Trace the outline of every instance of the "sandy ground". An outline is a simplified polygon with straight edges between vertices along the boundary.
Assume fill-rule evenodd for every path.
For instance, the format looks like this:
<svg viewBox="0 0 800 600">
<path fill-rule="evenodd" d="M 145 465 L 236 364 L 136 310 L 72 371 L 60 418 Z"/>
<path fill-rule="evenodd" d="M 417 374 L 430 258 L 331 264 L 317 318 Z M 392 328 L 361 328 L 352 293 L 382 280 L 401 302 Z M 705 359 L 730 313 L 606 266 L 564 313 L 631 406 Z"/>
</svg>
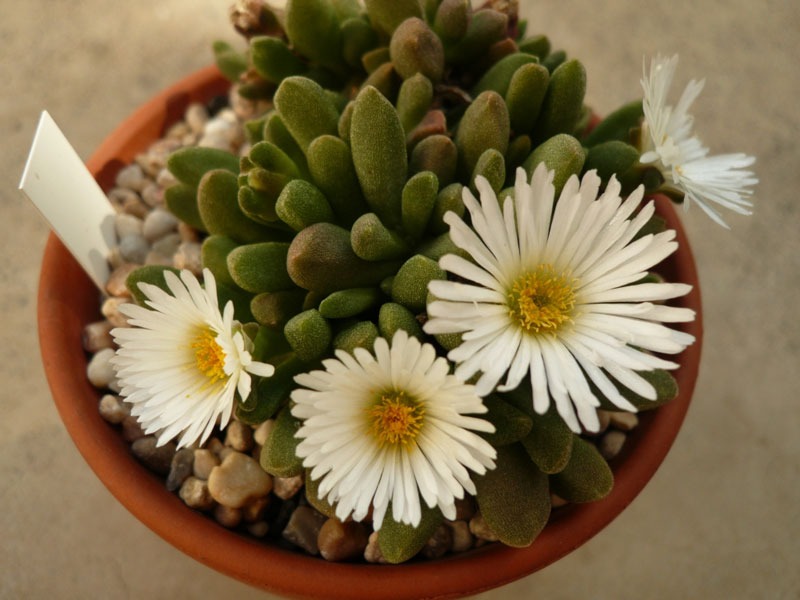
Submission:
<svg viewBox="0 0 800 600">
<path fill-rule="evenodd" d="M 480 595 L 481 600 L 521 598 L 797 598 L 800 593 L 800 435 L 800 411 L 796 400 L 800 336 L 796 310 L 800 281 L 797 191 L 800 187 L 799 112 L 800 5 L 792 1 L 708 0 L 640 1 L 522 0 L 533 33 L 546 31 L 555 44 L 586 63 L 589 79 L 588 99 L 601 115 L 638 96 L 642 56 L 660 52 L 681 54 L 679 82 L 706 76 L 708 84 L 695 109 L 698 132 L 715 152 L 744 151 L 757 156 L 760 181 L 754 217 L 730 216 L 731 232 L 721 229 L 696 210 L 685 217 L 701 276 L 706 323 L 705 353 L 694 401 L 677 442 L 653 480 L 628 510 L 589 543 L 545 570 L 503 588 Z M 79 456 L 61 424 L 42 373 L 36 337 L 35 296 L 47 226 L 15 190 L 40 111 L 48 108 L 84 159 L 138 105 L 171 82 L 210 62 L 212 38 L 235 39 L 225 20 L 227 0 L 143 0 L 127 3 L 0 0 L 0 82 L 1 181 L 0 340 L 0 528 L 0 598 L 263 598 L 268 596 L 200 565 L 154 535 L 113 499 Z"/>
</svg>

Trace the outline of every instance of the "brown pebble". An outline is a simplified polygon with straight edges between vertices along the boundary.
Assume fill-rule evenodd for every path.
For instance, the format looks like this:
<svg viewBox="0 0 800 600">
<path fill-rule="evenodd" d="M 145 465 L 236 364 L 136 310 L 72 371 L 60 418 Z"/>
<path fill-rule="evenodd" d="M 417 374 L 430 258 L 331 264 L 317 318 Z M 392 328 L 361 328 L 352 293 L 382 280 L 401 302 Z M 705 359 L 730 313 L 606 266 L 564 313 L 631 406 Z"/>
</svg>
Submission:
<svg viewBox="0 0 800 600">
<path fill-rule="evenodd" d="M 138 421 L 135 416 L 127 416 L 122 422 L 122 435 L 124 440 L 128 442 L 133 442 L 146 436 Z"/>
<path fill-rule="evenodd" d="M 308 553 L 312 555 L 318 554 L 318 547 L 317 540 L 321 527 L 326 520 L 325 516 L 309 506 L 299 506 L 292 514 L 287 524 L 282 533 L 282 537 L 288 541 L 302 548 Z"/>
<path fill-rule="evenodd" d="M 193 466 L 193 472 L 194 476 L 204 480 L 207 480 L 213 468 L 221 463 L 218 456 L 210 450 L 206 449 L 194 449 Z"/>
<path fill-rule="evenodd" d="M 450 527 L 452 537 L 452 542 L 451 549 L 453 553 L 469 550 L 473 545 L 473 537 L 469 529 L 469 525 L 466 521 L 460 520 L 445 523 Z"/>
<path fill-rule="evenodd" d="M 296 476 L 287 478 L 277 477 L 273 479 L 273 493 L 279 498 L 285 500 L 294 496 L 303 487 L 304 481 L 303 475 Z"/>
<path fill-rule="evenodd" d="M 130 297 L 131 294 L 126 285 L 126 279 L 131 272 L 139 268 L 139 265 L 132 263 L 125 263 L 112 271 L 106 284 L 106 290 L 111 296 L 120 297 Z"/>
<path fill-rule="evenodd" d="M 217 454 L 220 459 L 220 461 L 224 461 L 228 456 L 236 452 L 233 448 L 226 446 L 220 450 Z"/>
<path fill-rule="evenodd" d="M 155 472 L 162 475 L 167 475 L 170 471 L 171 464 L 177 448 L 173 442 L 168 442 L 164 445 L 158 446 L 157 438 L 153 436 L 146 436 L 135 441 L 131 446 L 132 453 L 144 464 L 149 468 Z"/>
<path fill-rule="evenodd" d="M 469 522 L 469 528 L 471 533 L 476 537 L 483 540 L 493 542 L 499 539 L 489 527 L 480 513 L 476 513 Z"/>
<path fill-rule="evenodd" d="M 193 450 L 187 448 L 183 448 L 175 453 L 172 459 L 168 476 L 166 482 L 166 486 L 169 491 L 174 491 L 178 489 L 188 477 L 192 475 L 193 467 Z"/>
<path fill-rule="evenodd" d="M 209 450 L 218 455 L 223 450 L 224 446 L 220 440 L 216 437 L 212 437 L 205 443 L 205 448 Z"/>
<path fill-rule="evenodd" d="M 202 255 L 201 244 L 197 242 L 187 242 L 183 241 L 178 247 L 173 257 L 173 266 L 180 270 L 186 269 L 199 277 L 202 272 Z"/>
<path fill-rule="evenodd" d="M 180 236 L 182 241 L 187 242 L 199 242 L 200 237 L 197 231 L 193 228 L 187 224 L 182 221 L 180 221 L 178 225 L 178 232 Z"/>
<path fill-rule="evenodd" d="M 449 551 L 453 542 L 451 529 L 446 525 L 442 523 L 431 538 L 426 543 L 421 552 L 426 558 L 431 559 L 439 558 Z"/>
<path fill-rule="evenodd" d="M 369 532 L 366 526 L 361 523 L 350 521 L 343 523 L 335 518 L 329 518 L 322 526 L 319 532 L 317 542 L 320 554 L 328 561 L 342 561 L 358 557 L 363 553 L 368 543 Z"/>
<path fill-rule="evenodd" d="M 164 191 L 156 182 L 149 182 L 144 188 L 141 193 L 142 200 L 150 207 L 158 207 L 164 205 Z M 158 165 L 158 169 L 162 168 Z"/>
<path fill-rule="evenodd" d="M 252 536 L 260 538 L 265 537 L 269 530 L 269 524 L 265 521 L 260 521 L 248 525 L 247 530 Z"/>
<path fill-rule="evenodd" d="M 373 563 L 386 564 L 388 561 L 383 556 L 381 552 L 378 540 L 378 532 L 373 531 L 369 537 L 367 546 L 364 551 L 364 559 L 369 563 Z"/>
<path fill-rule="evenodd" d="M 173 260 L 171 256 L 168 256 L 156 251 L 150 251 L 145 255 L 144 265 L 154 265 L 165 266 L 169 267 L 173 266 Z"/>
<path fill-rule="evenodd" d="M 170 187 L 178 182 L 178 181 L 167 168 L 162 168 L 156 177 L 156 183 L 163 189 Z M 187 227 L 192 228 L 188 224 Z"/>
<path fill-rule="evenodd" d="M 208 510 L 214 505 L 214 501 L 210 493 L 206 482 L 194 477 L 189 477 L 184 482 L 180 489 L 179 494 L 180 497 L 189 507 L 201 510 Z"/>
<path fill-rule="evenodd" d="M 110 394 L 106 394 L 100 399 L 98 409 L 101 416 L 107 421 L 113 424 L 119 424 L 123 422 L 125 418 L 130 415 L 130 411 L 127 405 L 117 396 Z"/>
<path fill-rule="evenodd" d="M 599 428 L 595 435 L 601 434 L 607 430 L 611 421 L 611 412 L 603 410 L 597 410 L 597 414 L 599 422 Z"/>
<path fill-rule="evenodd" d="M 110 322 L 113 327 L 127 327 L 127 317 L 119 311 L 119 305 L 130 303 L 132 299 L 124 297 L 110 297 L 105 300 L 101 307 L 101 312 L 106 319 Z"/>
<path fill-rule="evenodd" d="M 126 213 L 144 219 L 151 210 L 147 205 L 135 191 L 123 188 L 113 188 L 108 195 L 108 199 L 117 212 Z"/>
<path fill-rule="evenodd" d="M 214 509 L 214 516 L 218 523 L 228 528 L 234 528 L 238 526 L 242 520 L 242 513 L 241 509 L 227 507 L 219 503 Z"/>
<path fill-rule="evenodd" d="M 231 454 L 224 458 L 221 465 L 217 466 L 212 469 L 208 480 L 209 490 L 216 501 L 232 508 L 240 508 L 253 499 L 268 495 L 272 488 L 272 477 L 266 473 L 256 461 L 249 456 L 231 450 Z"/>
<path fill-rule="evenodd" d="M 622 449 L 626 440 L 626 435 L 624 432 L 615 430 L 610 430 L 603 435 L 598 444 L 598 450 L 605 460 L 610 460 L 617 456 Z"/>
<path fill-rule="evenodd" d="M 266 440 L 274 427 L 275 421 L 274 419 L 270 419 L 260 424 L 255 430 L 254 433 L 254 439 L 256 443 L 262 446 L 265 444 Z"/>
<path fill-rule="evenodd" d="M 553 493 L 551 493 L 551 506 L 554 508 L 558 508 L 569 504 L 568 501 Z"/>
<path fill-rule="evenodd" d="M 456 515 L 455 520 L 460 520 L 469 521 L 475 513 L 477 509 L 475 503 L 474 497 L 465 494 L 464 499 L 455 499 Z"/>
<path fill-rule="evenodd" d="M 635 413 L 625 412 L 612 412 L 610 416 L 610 422 L 611 426 L 622 431 L 631 431 L 637 426 L 639 421 L 637 416 Z"/>
<path fill-rule="evenodd" d="M 252 448 L 253 442 L 253 432 L 251 428 L 239 421 L 233 420 L 228 425 L 226 432 L 225 445 L 230 447 L 239 452 L 246 452 Z"/>
<path fill-rule="evenodd" d="M 243 516 L 244 520 L 249 523 L 253 523 L 263 519 L 271 503 L 271 494 L 263 497 L 253 500 L 247 504 L 242 508 Z"/>
<path fill-rule="evenodd" d="M 103 320 L 86 325 L 82 333 L 82 343 L 84 350 L 90 353 L 94 353 L 106 348 L 112 348 L 114 345 L 113 339 L 110 333 L 113 326 L 109 321 Z"/>
</svg>

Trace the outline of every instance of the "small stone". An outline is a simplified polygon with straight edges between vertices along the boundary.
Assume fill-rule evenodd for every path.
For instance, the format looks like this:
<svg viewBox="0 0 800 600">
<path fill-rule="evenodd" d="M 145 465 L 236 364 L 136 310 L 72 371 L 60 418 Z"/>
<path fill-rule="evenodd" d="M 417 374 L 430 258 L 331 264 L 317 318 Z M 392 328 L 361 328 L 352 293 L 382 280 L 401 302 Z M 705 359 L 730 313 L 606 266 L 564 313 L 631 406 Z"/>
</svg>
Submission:
<svg viewBox="0 0 800 600">
<path fill-rule="evenodd" d="M 255 430 L 254 433 L 254 439 L 256 443 L 262 446 L 264 445 L 269 435 L 274 427 L 275 421 L 274 419 L 270 419 L 260 424 Z"/>
<path fill-rule="evenodd" d="M 637 426 L 639 421 L 637 416 L 635 413 L 625 412 L 611 412 L 610 417 L 610 425 L 613 427 L 622 431 L 631 431 Z"/>
<path fill-rule="evenodd" d="M 134 163 L 123 168 L 118 172 L 116 179 L 116 185 L 120 187 L 132 190 L 137 192 L 141 190 L 147 181 L 145 177 L 142 169 L 139 165 Z"/>
<path fill-rule="evenodd" d="M 119 213 L 115 215 L 115 229 L 119 240 L 127 235 L 142 235 L 143 220 L 133 215 L 125 213 Z"/>
<path fill-rule="evenodd" d="M 193 450 L 187 448 L 183 448 L 175 453 L 172 459 L 168 476 L 166 482 L 166 486 L 169 491 L 173 492 L 179 488 L 188 477 L 192 475 L 194 454 Z"/>
<path fill-rule="evenodd" d="M 116 375 L 115 370 L 110 361 L 115 355 L 115 351 L 110 348 L 105 348 L 94 355 L 87 366 L 87 377 L 94 387 L 101 388 L 106 388 Z"/>
<path fill-rule="evenodd" d="M 126 281 L 129 274 L 133 271 L 137 269 L 140 265 L 132 263 L 124 263 L 112 271 L 106 284 L 106 290 L 111 296 L 124 297 L 131 295 L 126 285 Z"/>
<path fill-rule="evenodd" d="M 318 548 L 317 539 L 321 528 L 326 520 L 325 516 L 309 506 L 299 506 L 292 514 L 288 523 L 282 533 L 282 537 L 288 541 L 302 548 L 308 553 L 312 555 L 318 554 Z"/>
<path fill-rule="evenodd" d="M 130 234 L 122 238 L 119 243 L 120 256 L 128 262 L 140 265 L 144 264 L 149 249 L 149 245 L 147 241 L 142 235 Z"/>
<path fill-rule="evenodd" d="M 551 506 L 554 508 L 558 508 L 569 504 L 568 501 L 553 493 L 551 493 Z"/>
<path fill-rule="evenodd" d="M 175 454 L 176 445 L 172 442 L 168 442 L 161 446 L 157 446 L 157 438 L 152 436 L 148 436 L 137 440 L 131 445 L 131 449 L 134 456 L 149 468 L 160 475 L 167 475 L 170 471 L 172 460 Z"/>
<path fill-rule="evenodd" d="M 246 452 L 252 448 L 253 442 L 253 430 L 248 426 L 238 421 L 233 420 L 229 424 L 226 431 L 225 445 L 230 447 L 240 452 Z"/>
<path fill-rule="evenodd" d="M 206 449 L 211 451 L 217 455 L 224 449 L 224 446 L 220 440 L 216 437 L 211 437 L 205 444 Z"/>
<path fill-rule="evenodd" d="M 597 435 L 601 434 L 607 430 L 611 421 L 611 411 L 597 410 L 597 414 L 599 422 L 599 428 L 597 432 L 592 435 Z"/>
<path fill-rule="evenodd" d="M 126 404 L 115 395 L 110 394 L 106 394 L 99 401 L 98 409 L 101 416 L 108 422 L 114 424 L 119 424 L 123 422 L 125 418 L 130 415 L 130 411 Z"/>
<path fill-rule="evenodd" d="M 260 538 L 265 537 L 269 530 L 269 524 L 265 521 L 261 521 L 248 525 L 247 530 L 252 536 Z"/>
<path fill-rule="evenodd" d="M 144 188 L 141 193 L 142 200 L 150 207 L 159 207 L 164 205 L 164 191 L 156 182 L 149 182 Z"/>
<path fill-rule="evenodd" d="M 304 481 L 303 475 L 297 475 L 297 476 L 285 478 L 277 477 L 273 479 L 273 493 L 278 497 L 284 500 L 292 497 L 303 487 Z"/>
<path fill-rule="evenodd" d="M 127 327 L 127 317 L 119 311 L 119 305 L 130 303 L 131 299 L 124 297 L 111 297 L 106 299 L 101 307 L 101 312 L 106 319 L 111 323 L 113 327 Z"/>
<path fill-rule="evenodd" d="M 112 269 L 121 266 L 125 262 L 122 258 L 118 246 L 114 246 L 107 257 L 107 260 Z"/>
<path fill-rule="evenodd" d="M 369 536 L 367 547 L 366 546 L 364 553 L 364 557 L 367 562 L 372 563 L 386 564 L 388 561 L 383 556 L 380 549 L 378 541 L 378 532 L 374 531 Z"/>
<path fill-rule="evenodd" d="M 152 247 L 153 252 L 155 252 L 170 259 L 170 264 L 172 264 L 173 257 L 182 242 L 180 236 L 177 232 L 173 232 L 167 234 L 153 242 Z"/>
<path fill-rule="evenodd" d="M 171 172 L 166 168 L 162 168 L 157 175 L 155 180 L 158 185 L 163 189 L 170 187 L 176 183 L 177 183 L 177 180 Z"/>
<path fill-rule="evenodd" d="M 86 325 L 82 333 L 82 343 L 84 350 L 92 354 L 104 349 L 113 347 L 114 343 L 110 332 L 113 326 L 109 321 L 103 320 Z"/>
<path fill-rule="evenodd" d="M 108 385 L 108 389 L 115 394 L 120 394 L 122 389 L 121 385 L 118 378 L 115 377 Z"/>
<path fill-rule="evenodd" d="M 473 544 L 473 537 L 470 531 L 468 522 L 461 520 L 451 522 L 447 522 L 447 524 L 451 530 L 452 540 L 451 548 L 452 552 L 463 552 L 472 548 Z"/>
<path fill-rule="evenodd" d="M 196 133 L 202 133 L 205 125 L 209 118 L 208 112 L 202 104 L 198 103 L 192 103 L 187 108 L 184 116 L 187 124 L 191 130 Z"/>
<path fill-rule="evenodd" d="M 135 191 L 125 188 L 118 187 L 113 189 L 108 195 L 108 199 L 116 211 L 132 215 L 142 219 L 149 213 L 150 209 L 142 200 L 140 196 Z"/>
<path fill-rule="evenodd" d="M 215 453 L 208 449 L 194 449 L 193 464 L 193 472 L 195 477 L 205 480 L 207 480 L 210 475 L 212 469 L 220 464 L 220 460 Z"/>
<path fill-rule="evenodd" d="M 178 221 L 174 215 L 164 209 L 156 208 L 150 212 L 143 222 L 143 234 L 144 238 L 151 242 L 161 238 L 167 234 L 176 230 Z"/>
<path fill-rule="evenodd" d="M 361 523 L 353 521 L 342 522 L 335 518 L 328 518 L 320 529 L 317 540 L 318 549 L 323 558 L 330 561 L 342 561 L 358 557 L 363 553 L 368 544 L 369 532 L 366 526 Z"/>
<path fill-rule="evenodd" d="M 192 131 L 191 130 L 188 125 L 185 121 L 180 121 L 170 126 L 165 135 L 166 138 L 179 140 L 188 133 Z"/>
<path fill-rule="evenodd" d="M 150 177 L 156 177 L 160 170 L 165 167 L 168 158 L 171 153 L 182 146 L 181 137 L 190 131 L 188 127 L 184 124 L 182 136 L 172 137 L 168 136 L 158 140 L 149 146 L 147 151 L 136 156 L 136 161 Z"/>
<path fill-rule="evenodd" d="M 130 443 L 145 437 L 145 434 L 138 420 L 135 416 L 126 416 L 122 422 L 122 435 L 124 440 Z"/>
<path fill-rule="evenodd" d="M 193 241 L 183 241 L 178 247 L 173 257 L 173 266 L 180 270 L 187 269 L 198 277 L 202 272 L 202 247 L 200 243 Z"/>
<path fill-rule="evenodd" d="M 181 221 L 178 225 L 178 232 L 183 242 L 199 242 L 200 237 L 197 231 L 193 228 L 187 224 Z"/>
<path fill-rule="evenodd" d="M 256 461 L 260 462 L 260 458 L 262 450 L 262 446 L 257 444 L 254 444 L 250 454 Z"/>
<path fill-rule="evenodd" d="M 469 522 L 469 528 L 471 533 L 476 537 L 483 540 L 491 542 L 498 541 L 499 538 L 494 534 L 488 526 L 480 513 L 476 513 Z"/>
<path fill-rule="evenodd" d="M 223 461 L 231 454 L 237 453 L 236 452 L 233 448 L 225 446 L 220 450 L 217 454 L 220 460 L 221 461 Z"/>
<path fill-rule="evenodd" d="M 456 499 L 455 501 L 456 515 L 455 520 L 462 520 L 467 521 L 473 517 L 477 510 L 474 498 L 468 494 L 462 499 Z"/>
<path fill-rule="evenodd" d="M 451 548 L 452 542 L 452 534 L 450 528 L 446 525 L 442 523 L 422 549 L 422 553 L 426 558 L 433 559 L 439 558 L 445 554 Z"/>
<path fill-rule="evenodd" d="M 218 523 L 228 528 L 235 528 L 242 522 L 242 510 L 237 508 L 232 508 L 219 504 L 214 509 L 214 516 Z"/>
<path fill-rule="evenodd" d="M 196 146 L 199 139 L 199 134 L 193 132 L 185 135 L 181 140 L 182 146 Z"/>
<path fill-rule="evenodd" d="M 208 486 L 206 482 L 195 477 L 189 477 L 184 482 L 179 491 L 179 496 L 189 507 L 201 510 L 208 510 L 214 505 L 214 501 L 210 493 Z"/>
<path fill-rule="evenodd" d="M 254 523 L 263 519 L 271 503 L 271 496 L 269 495 L 256 499 L 243 506 L 242 511 L 244 520 L 249 523 Z"/>
<path fill-rule="evenodd" d="M 173 259 L 171 256 L 167 256 L 155 251 L 149 251 L 145 259 L 145 265 L 154 265 L 165 266 L 169 267 L 173 266 Z"/>
<path fill-rule="evenodd" d="M 617 456 L 623 447 L 626 440 L 626 435 L 624 432 L 615 430 L 610 430 L 603 435 L 598 444 L 598 450 L 605 460 L 610 460 Z"/>
<path fill-rule="evenodd" d="M 208 479 L 209 489 L 213 498 L 218 502 L 232 508 L 240 508 L 253 499 L 267 495 L 272 490 L 272 478 L 260 466 L 256 461 L 249 456 L 237 452 L 233 452 L 224 458 L 221 465 L 213 468 Z"/>
</svg>

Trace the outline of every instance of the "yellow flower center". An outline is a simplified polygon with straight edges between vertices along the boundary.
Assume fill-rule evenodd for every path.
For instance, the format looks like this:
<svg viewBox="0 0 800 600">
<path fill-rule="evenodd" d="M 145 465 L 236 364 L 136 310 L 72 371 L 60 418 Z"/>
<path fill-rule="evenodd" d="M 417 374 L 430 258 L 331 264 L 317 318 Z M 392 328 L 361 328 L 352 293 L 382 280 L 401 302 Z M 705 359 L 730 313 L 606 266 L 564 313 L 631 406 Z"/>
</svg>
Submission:
<svg viewBox="0 0 800 600">
<path fill-rule="evenodd" d="M 570 277 L 568 273 L 556 274 L 551 265 L 543 264 L 533 271 L 526 272 L 515 281 L 508 293 L 509 314 L 520 326 L 528 334 L 554 333 L 565 323 L 571 322 L 575 305 L 575 291 L 578 281 Z"/>
<path fill-rule="evenodd" d="M 423 423 L 424 409 L 422 405 L 410 398 L 403 392 L 391 391 L 380 395 L 375 403 L 368 410 L 368 415 L 372 432 L 382 448 L 385 444 L 399 444 L 410 447 L 421 430 Z"/>
<path fill-rule="evenodd" d="M 214 383 L 227 377 L 224 371 L 225 353 L 222 348 L 216 341 L 214 333 L 208 329 L 204 329 L 194 338 L 191 344 L 191 348 L 195 351 L 195 358 L 198 369 L 210 379 L 210 384 Z"/>
</svg>

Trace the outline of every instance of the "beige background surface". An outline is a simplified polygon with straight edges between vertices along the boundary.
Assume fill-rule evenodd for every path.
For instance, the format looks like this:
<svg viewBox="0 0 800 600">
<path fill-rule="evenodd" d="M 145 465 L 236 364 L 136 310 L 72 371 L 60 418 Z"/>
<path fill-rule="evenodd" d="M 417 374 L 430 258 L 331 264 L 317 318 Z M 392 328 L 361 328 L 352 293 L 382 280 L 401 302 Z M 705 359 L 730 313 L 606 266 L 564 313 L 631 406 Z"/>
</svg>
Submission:
<svg viewBox="0 0 800 600">
<path fill-rule="evenodd" d="M 585 62 L 589 77 L 588 100 L 601 114 L 638 95 L 642 57 L 659 51 L 682 54 L 678 80 L 707 76 L 707 86 L 696 107 L 697 129 L 715 152 L 744 151 L 757 156 L 758 187 L 754 217 L 730 216 L 733 232 L 724 231 L 695 210 L 685 218 L 699 266 L 706 312 L 706 340 L 700 380 L 684 427 L 665 463 L 635 503 L 595 539 L 554 565 L 507 587 L 480 595 L 481 600 L 520 598 L 799 598 L 800 592 L 800 406 L 797 399 L 800 340 L 797 310 L 800 281 L 798 194 L 800 187 L 800 69 L 800 5 L 792 0 L 752 1 L 522 0 L 533 34 L 545 30 L 554 42 Z M 235 39 L 226 21 L 227 0 L 141 0 L 134 2 L 31 0 L 23 2 L 0 1 L 0 123 L 1 147 L 0 376 L 0 598 L 264 598 L 268 596 L 195 563 L 149 531 L 112 498 L 79 456 L 59 420 L 43 378 L 36 337 L 35 298 L 39 266 L 48 227 L 15 190 L 40 110 L 47 107 L 84 159 L 139 104 L 176 79 L 208 63 L 212 38 Z"/>
</svg>

